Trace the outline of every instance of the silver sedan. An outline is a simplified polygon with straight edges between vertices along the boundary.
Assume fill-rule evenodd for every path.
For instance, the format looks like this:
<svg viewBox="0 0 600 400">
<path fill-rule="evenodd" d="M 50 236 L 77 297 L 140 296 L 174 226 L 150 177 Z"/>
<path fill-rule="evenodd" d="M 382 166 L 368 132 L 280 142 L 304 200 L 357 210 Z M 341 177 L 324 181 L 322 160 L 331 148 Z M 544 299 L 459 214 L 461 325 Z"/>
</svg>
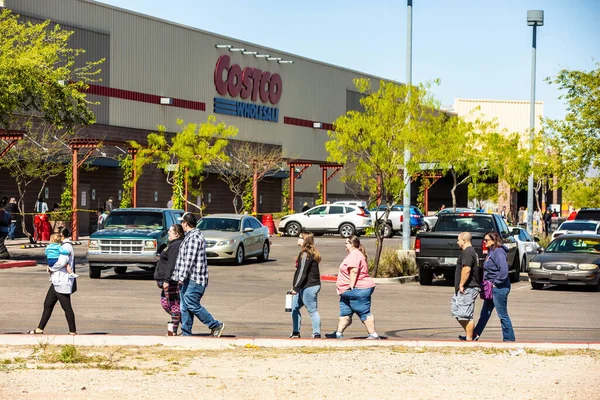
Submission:
<svg viewBox="0 0 600 400">
<path fill-rule="evenodd" d="M 199 222 L 197 227 L 202 233 L 206 241 L 207 260 L 232 260 L 238 265 L 242 264 L 245 259 L 249 257 L 255 257 L 262 262 L 267 261 L 270 253 L 270 237 L 268 228 L 262 225 L 256 218 L 247 215 L 229 214 L 215 214 L 202 218 Z"/>
</svg>

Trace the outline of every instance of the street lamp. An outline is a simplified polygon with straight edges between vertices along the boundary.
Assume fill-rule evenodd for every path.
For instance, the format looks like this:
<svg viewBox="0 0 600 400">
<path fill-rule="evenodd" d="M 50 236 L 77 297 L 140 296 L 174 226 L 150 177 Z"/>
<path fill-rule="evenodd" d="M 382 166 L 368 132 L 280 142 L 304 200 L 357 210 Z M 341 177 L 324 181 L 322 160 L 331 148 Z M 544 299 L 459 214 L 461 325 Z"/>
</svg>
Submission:
<svg viewBox="0 0 600 400">
<path fill-rule="evenodd" d="M 410 234 L 411 230 L 410 221 L 411 195 L 411 178 L 409 174 L 408 167 L 411 157 L 411 152 L 409 148 L 405 146 L 404 157 L 404 176 L 403 176 L 405 188 L 404 187 L 403 210 L 402 239 L 402 246 L 403 250 L 410 250 Z M 408 96 L 410 93 L 412 82 L 412 14 L 413 0 L 407 0 L 407 38 L 406 61 L 406 84 L 408 88 L 406 101 L 409 101 Z"/>
<path fill-rule="evenodd" d="M 536 70 L 536 45 L 537 27 L 544 24 L 544 10 L 527 10 L 527 25 L 533 27 L 532 44 L 532 62 L 531 85 L 530 121 L 530 149 L 533 149 L 535 136 L 535 92 Z M 533 154 L 530 160 L 530 165 L 531 169 L 528 181 L 527 208 L 527 230 L 531 233 L 533 229 L 534 185 L 533 166 Z"/>
</svg>

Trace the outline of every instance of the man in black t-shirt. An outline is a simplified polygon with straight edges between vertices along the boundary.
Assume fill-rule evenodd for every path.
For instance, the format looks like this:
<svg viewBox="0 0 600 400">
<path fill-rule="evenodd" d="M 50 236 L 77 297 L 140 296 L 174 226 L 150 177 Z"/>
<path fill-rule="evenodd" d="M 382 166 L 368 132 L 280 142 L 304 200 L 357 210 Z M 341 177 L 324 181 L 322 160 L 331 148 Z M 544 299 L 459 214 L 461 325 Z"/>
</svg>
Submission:
<svg viewBox="0 0 600 400">
<path fill-rule="evenodd" d="M 459 234 L 457 242 L 462 251 L 458 258 L 455 273 L 455 293 L 452 300 L 451 312 L 465 330 L 466 336 L 458 336 L 462 340 L 473 340 L 473 332 L 474 326 L 473 319 L 475 299 L 479 296 L 481 275 L 478 260 L 478 256 L 471 243 L 471 234 L 467 232 L 463 232 Z"/>
</svg>

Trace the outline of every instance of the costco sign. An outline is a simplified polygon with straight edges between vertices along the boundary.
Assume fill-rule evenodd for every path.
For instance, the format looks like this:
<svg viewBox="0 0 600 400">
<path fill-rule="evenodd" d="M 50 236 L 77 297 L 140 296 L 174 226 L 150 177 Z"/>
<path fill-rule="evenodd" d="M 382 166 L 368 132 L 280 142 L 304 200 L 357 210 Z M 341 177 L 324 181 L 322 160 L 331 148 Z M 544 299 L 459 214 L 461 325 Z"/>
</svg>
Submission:
<svg viewBox="0 0 600 400">
<path fill-rule="evenodd" d="M 237 64 L 231 65 L 231 60 L 229 55 L 222 55 L 217 61 L 214 73 L 214 80 L 216 89 L 219 94 L 223 96 L 228 95 L 234 98 L 239 97 L 244 100 L 249 99 L 255 103 L 259 97 L 262 103 L 268 103 L 275 105 L 279 102 L 282 92 L 282 80 L 280 75 L 276 73 L 272 74 L 267 71 L 263 71 L 257 68 L 247 67 L 243 69 Z"/>
</svg>

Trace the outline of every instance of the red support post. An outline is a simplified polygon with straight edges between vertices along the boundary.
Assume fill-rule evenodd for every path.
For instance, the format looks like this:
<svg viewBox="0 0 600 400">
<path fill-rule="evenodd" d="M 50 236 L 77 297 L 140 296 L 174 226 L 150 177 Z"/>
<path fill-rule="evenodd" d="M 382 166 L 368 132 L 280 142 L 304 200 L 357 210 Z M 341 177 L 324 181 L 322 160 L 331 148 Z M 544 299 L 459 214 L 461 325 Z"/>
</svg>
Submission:
<svg viewBox="0 0 600 400">
<path fill-rule="evenodd" d="M 425 187 L 424 192 L 424 215 L 427 216 L 428 214 L 428 205 L 429 207 L 428 200 L 428 194 L 429 188 L 427 187 Z"/>
<path fill-rule="evenodd" d="M 78 200 L 78 149 L 73 147 L 72 152 L 72 234 L 71 236 L 72 240 L 78 240 L 78 220 L 77 216 Z"/>
<path fill-rule="evenodd" d="M 295 179 L 295 168 L 294 166 L 290 166 L 289 183 L 290 187 L 289 190 L 290 194 L 289 203 L 289 207 L 290 211 L 294 211 L 294 199 Z"/>
<path fill-rule="evenodd" d="M 186 167 L 184 178 L 184 211 L 187 212 L 188 212 L 188 170 Z"/>
<path fill-rule="evenodd" d="M 381 179 L 381 175 L 379 172 L 377 175 L 377 206 L 380 206 L 381 204 L 382 191 L 381 188 L 382 183 Z"/>
<path fill-rule="evenodd" d="M 137 189 L 136 174 L 137 176 L 136 169 L 136 163 L 137 159 L 136 155 L 137 151 L 133 151 L 132 154 L 132 162 L 133 166 L 132 175 L 133 184 L 132 191 L 132 204 L 133 208 L 137 208 Z"/>
<path fill-rule="evenodd" d="M 253 214 L 257 216 L 258 210 L 258 174 L 256 162 L 253 162 Z"/>
<path fill-rule="evenodd" d="M 322 171 L 322 204 L 326 204 L 327 202 L 327 181 L 328 183 L 327 168 L 325 167 L 321 167 Z"/>
</svg>

